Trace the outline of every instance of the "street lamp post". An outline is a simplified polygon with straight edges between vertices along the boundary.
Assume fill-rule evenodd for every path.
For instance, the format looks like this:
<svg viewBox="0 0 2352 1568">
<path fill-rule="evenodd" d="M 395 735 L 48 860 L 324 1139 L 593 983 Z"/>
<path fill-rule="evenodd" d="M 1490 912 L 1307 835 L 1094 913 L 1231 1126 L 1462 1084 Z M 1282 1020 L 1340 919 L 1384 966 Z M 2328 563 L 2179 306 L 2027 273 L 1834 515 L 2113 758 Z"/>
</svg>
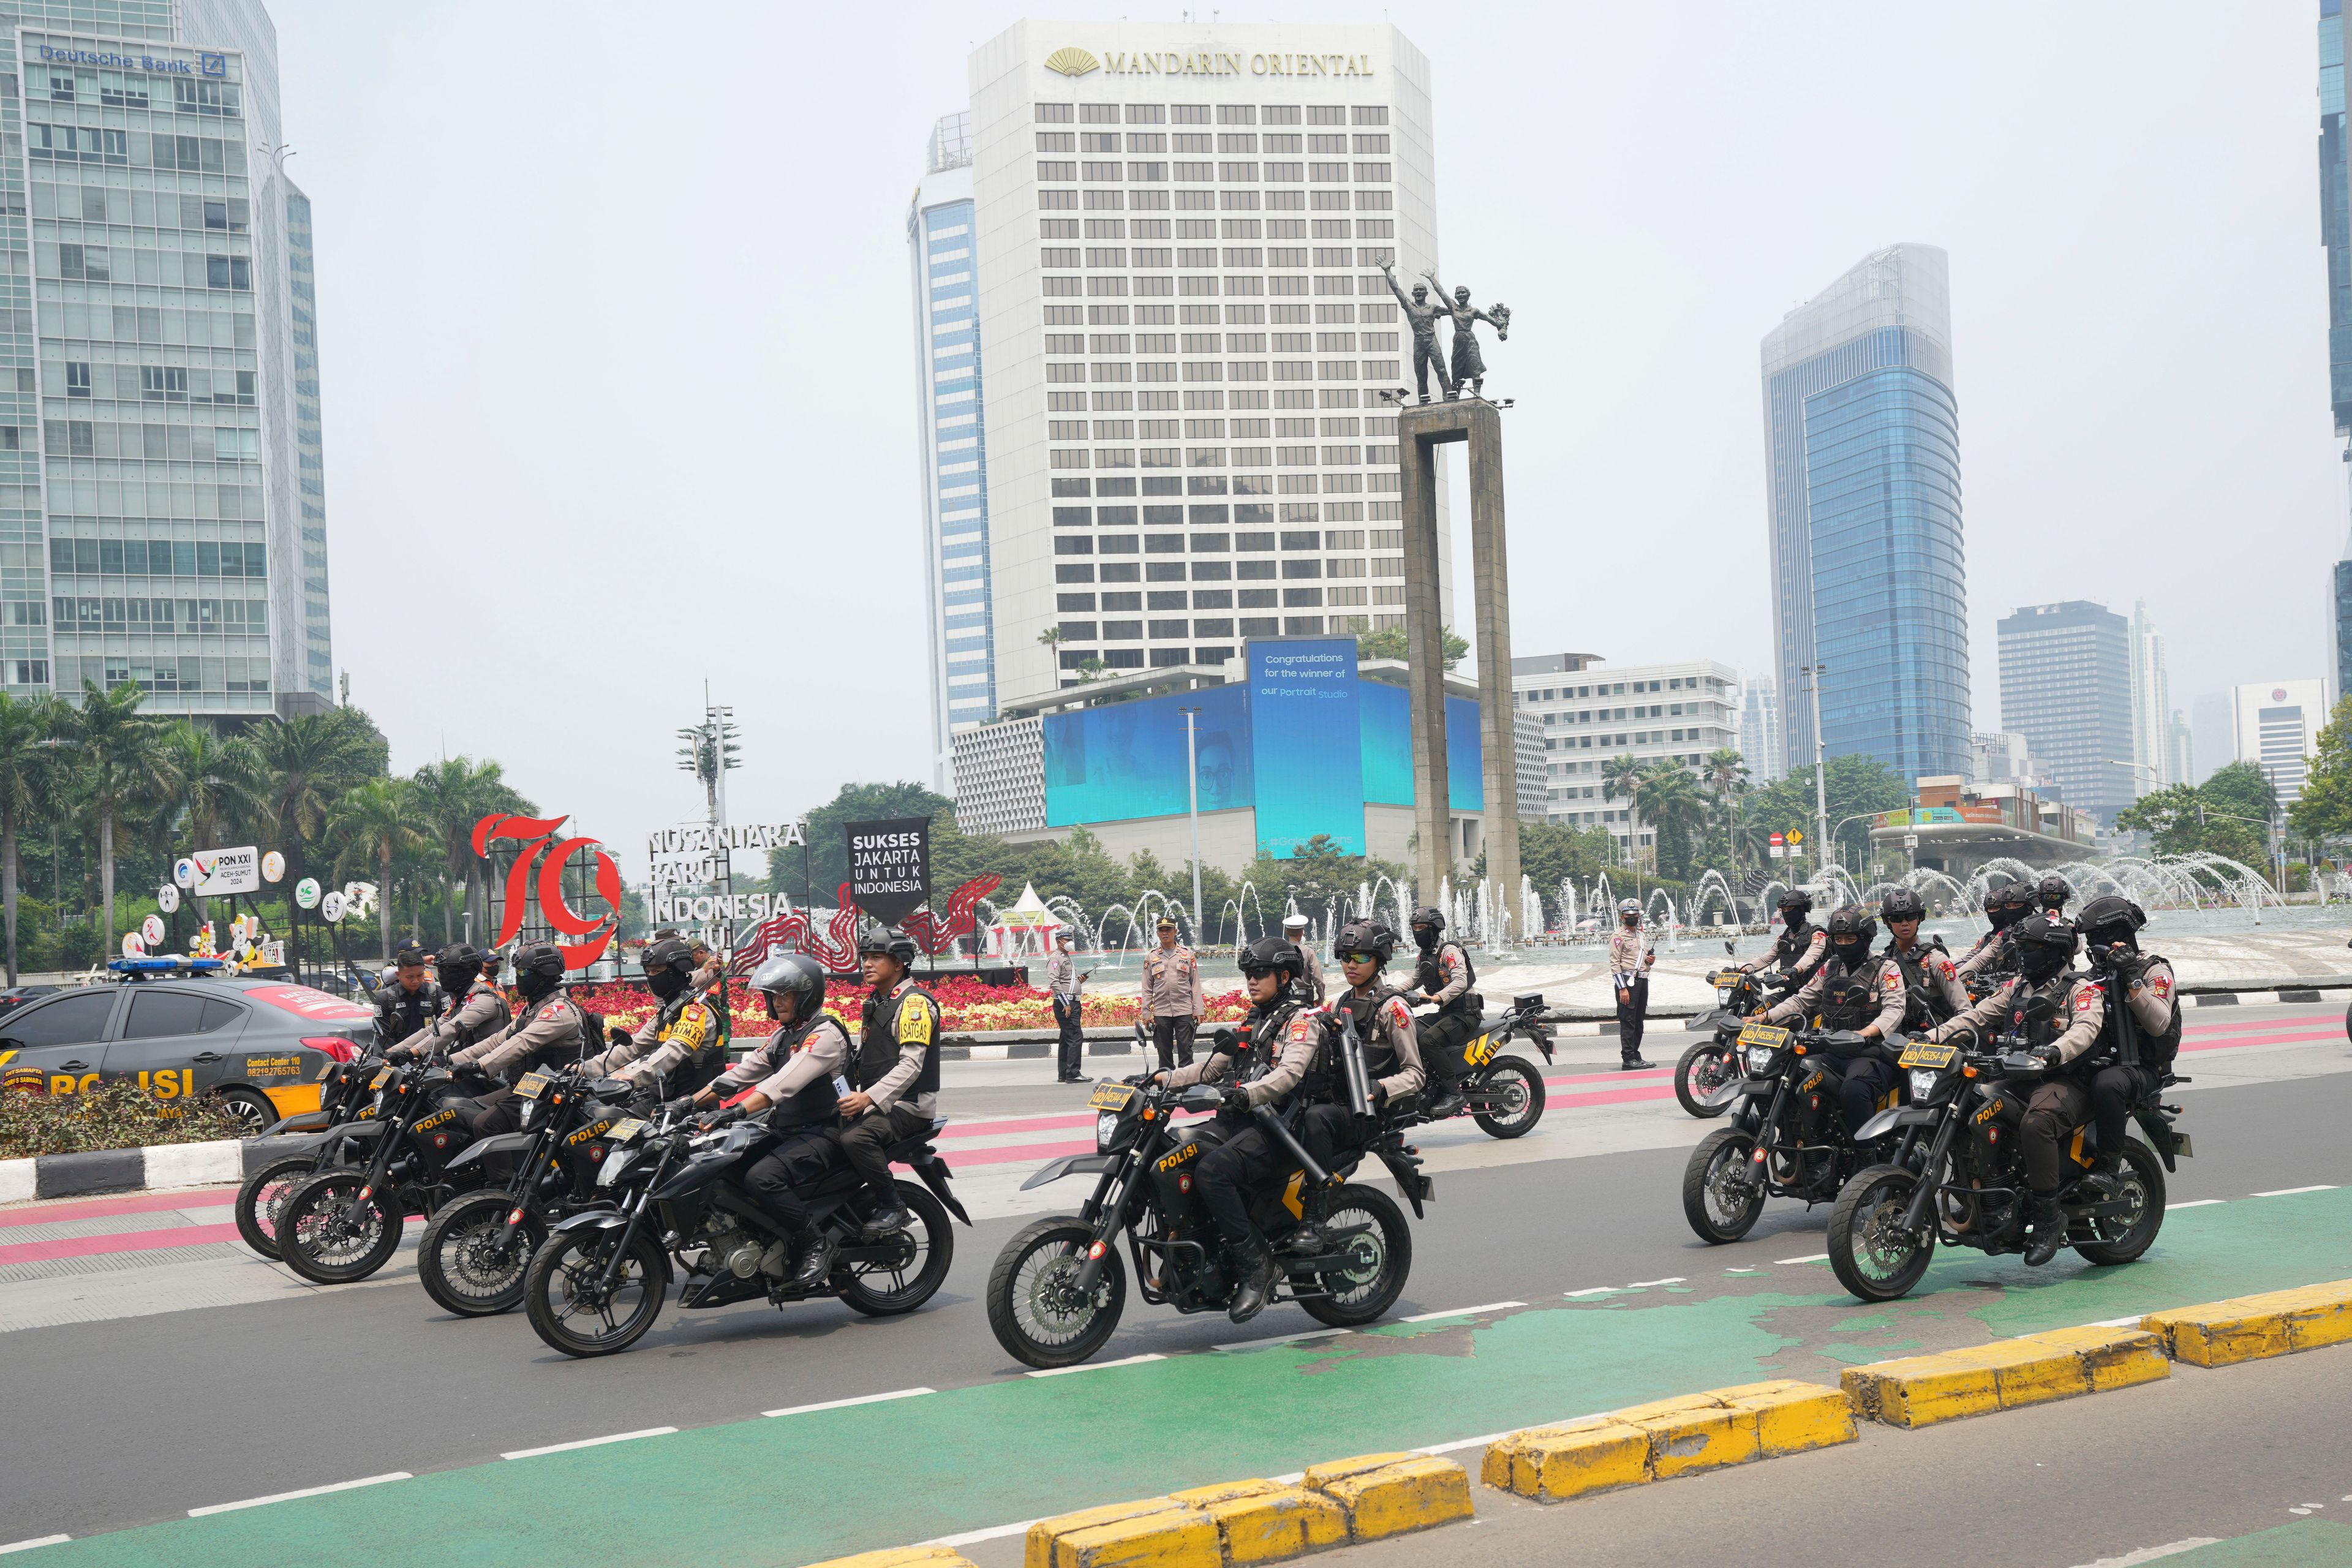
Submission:
<svg viewBox="0 0 2352 1568">
<path fill-rule="evenodd" d="M 1807 676 L 1811 697 L 1812 722 L 1816 739 L 1816 802 L 1817 837 L 1815 856 L 1817 879 L 1822 870 L 1829 832 L 1826 806 L 1825 778 L 1825 738 L 1822 730 L 1820 687 L 1821 676 L 1827 670 L 1825 661 L 1800 667 L 1800 672 Z"/>
<path fill-rule="evenodd" d="M 1196 717 L 1201 710 L 1193 706 L 1180 709 L 1185 717 L 1187 742 L 1188 778 L 1192 893 L 1193 939 L 1195 943 L 1202 942 L 1202 902 L 1201 853 L 1199 837 Z"/>
</svg>

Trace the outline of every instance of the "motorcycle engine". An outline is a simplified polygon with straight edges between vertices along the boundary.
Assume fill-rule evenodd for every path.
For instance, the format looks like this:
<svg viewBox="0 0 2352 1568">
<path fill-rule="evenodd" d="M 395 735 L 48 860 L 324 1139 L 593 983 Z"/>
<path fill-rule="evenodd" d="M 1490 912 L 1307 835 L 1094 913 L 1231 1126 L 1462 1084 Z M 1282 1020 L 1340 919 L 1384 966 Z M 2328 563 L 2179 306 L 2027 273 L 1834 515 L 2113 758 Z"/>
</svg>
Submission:
<svg viewBox="0 0 2352 1568">
<path fill-rule="evenodd" d="M 756 1240 L 743 1237 L 716 1253 L 716 1260 L 721 1268 L 740 1278 L 749 1278 L 759 1271 L 762 1249 Z"/>
</svg>

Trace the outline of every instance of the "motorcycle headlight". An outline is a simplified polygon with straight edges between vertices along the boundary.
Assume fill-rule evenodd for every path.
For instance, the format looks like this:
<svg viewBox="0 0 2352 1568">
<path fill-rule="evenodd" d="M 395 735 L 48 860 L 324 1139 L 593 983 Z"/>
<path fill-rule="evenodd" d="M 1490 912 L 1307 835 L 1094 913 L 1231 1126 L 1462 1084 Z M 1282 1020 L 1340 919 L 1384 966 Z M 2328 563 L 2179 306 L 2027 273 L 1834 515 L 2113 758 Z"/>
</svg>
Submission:
<svg viewBox="0 0 2352 1568">
<path fill-rule="evenodd" d="M 1924 1102 L 1934 1096 L 1940 1075 L 1935 1070 L 1912 1069 L 1910 1073 L 1910 1094 L 1914 1102 Z"/>
<path fill-rule="evenodd" d="M 608 1154 L 599 1170 L 595 1184 L 601 1186 L 611 1185 L 635 1159 L 637 1152 L 633 1149 L 619 1149 Z"/>
<path fill-rule="evenodd" d="M 1115 1138 L 1119 1120 L 1117 1112 L 1105 1111 L 1098 1114 L 1097 1127 L 1097 1152 L 1107 1152 Z"/>
<path fill-rule="evenodd" d="M 522 1103 L 520 1113 L 520 1126 L 527 1130 L 532 1125 L 540 1110 L 540 1103 L 535 1100 L 527 1100 Z"/>
<path fill-rule="evenodd" d="M 1774 1054 L 1772 1048 L 1768 1047 L 1749 1047 L 1747 1053 L 1748 1065 L 1750 1071 L 1759 1074 L 1769 1069 Z"/>
</svg>

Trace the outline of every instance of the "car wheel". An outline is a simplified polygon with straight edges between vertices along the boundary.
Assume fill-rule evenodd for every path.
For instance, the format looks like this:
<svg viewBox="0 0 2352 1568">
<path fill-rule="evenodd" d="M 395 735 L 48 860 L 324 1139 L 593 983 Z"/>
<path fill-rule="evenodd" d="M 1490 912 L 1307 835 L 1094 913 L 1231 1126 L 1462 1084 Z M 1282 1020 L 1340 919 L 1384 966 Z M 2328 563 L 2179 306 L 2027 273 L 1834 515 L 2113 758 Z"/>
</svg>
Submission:
<svg viewBox="0 0 2352 1568">
<path fill-rule="evenodd" d="M 257 1136 L 281 1118 L 273 1102 L 257 1090 L 243 1088 L 232 1088 L 217 1091 L 218 1102 L 235 1114 L 243 1125 L 245 1137 Z"/>
</svg>

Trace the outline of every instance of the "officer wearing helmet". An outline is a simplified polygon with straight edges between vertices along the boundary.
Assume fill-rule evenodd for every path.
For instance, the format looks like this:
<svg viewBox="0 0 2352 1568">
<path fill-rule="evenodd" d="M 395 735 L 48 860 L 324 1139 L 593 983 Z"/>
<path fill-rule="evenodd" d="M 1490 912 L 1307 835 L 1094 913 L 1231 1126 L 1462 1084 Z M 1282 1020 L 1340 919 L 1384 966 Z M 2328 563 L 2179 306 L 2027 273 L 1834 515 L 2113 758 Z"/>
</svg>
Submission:
<svg viewBox="0 0 2352 1568">
<path fill-rule="evenodd" d="M 1641 1054 L 1641 1043 L 1643 1037 L 1649 972 L 1656 962 L 1654 950 L 1644 951 L 1640 904 L 1629 898 L 1618 903 L 1618 929 L 1611 934 L 1609 963 L 1617 1008 L 1622 1068 L 1628 1071 L 1650 1067 Z"/>
<path fill-rule="evenodd" d="M 1891 936 L 1884 956 L 1899 967 L 1906 995 L 1906 1010 L 1899 1026 L 1907 1033 L 1920 1033 L 1966 1009 L 1969 1002 L 1954 963 L 1938 941 L 1920 942 L 1917 932 L 1926 912 L 1924 901 L 1915 889 L 1895 887 L 1883 897 L 1880 911 Z"/>
<path fill-rule="evenodd" d="M 2089 1114 L 2091 1055 L 2105 1026 L 2105 996 L 2100 982 L 2068 973 L 2078 944 L 2076 928 L 2061 918 L 2037 913 L 2009 928 L 2020 971 L 1984 999 L 1925 1037 L 1937 1043 L 1966 1035 L 2011 1042 L 2042 1059 L 2045 1070 L 2039 1083 L 2003 1085 L 1992 1117 L 1971 1123 L 1983 1137 L 1994 1127 L 2016 1129 L 2030 1189 L 2029 1238 L 2023 1260 L 2031 1267 L 2047 1263 L 2063 1243 L 2066 1223 L 2057 1199 L 2064 1173 L 2065 1142 Z"/>
<path fill-rule="evenodd" d="M 567 1066 L 584 1061 L 601 1039 L 598 1023 L 569 993 L 563 983 L 565 965 L 562 951 L 551 943 L 533 943 L 520 948 L 514 952 L 515 988 L 523 1004 L 512 1022 L 450 1057 L 452 1067 L 472 1068 L 511 1083 L 529 1071 L 549 1066 Z M 511 1131 L 520 1127 L 520 1107 L 507 1088 L 477 1098 L 469 1124 L 478 1133 Z"/>
<path fill-rule="evenodd" d="M 388 1050 L 426 1029 L 444 1009 L 445 996 L 442 988 L 428 977 L 427 969 L 433 955 L 413 942 L 403 945 L 396 953 L 394 978 L 373 994 L 377 1044 Z"/>
<path fill-rule="evenodd" d="M 1903 1021 L 1906 999 L 1900 966 L 1892 959 L 1872 953 L 1877 923 L 1865 908 L 1849 905 L 1833 911 L 1823 928 L 1831 953 L 1797 994 L 1780 1002 L 1762 1015 L 1767 1022 L 1801 1024 L 1811 1017 L 1821 1029 L 1853 1032 L 1870 1044 L 1842 1057 L 1831 1052 L 1841 1079 L 1841 1105 L 1848 1135 L 1857 1133 L 1889 1091 L 1900 1088 L 1896 1071 L 1878 1043 Z"/>
<path fill-rule="evenodd" d="M 898 1194 L 887 1151 L 895 1144 L 929 1129 L 935 1114 L 940 1083 L 940 1015 L 936 1000 L 908 975 L 917 951 L 911 939 L 878 926 L 859 941 L 862 973 L 870 991 L 863 1008 L 858 1042 L 847 1076 L 852 1090 L 839 1106 L 845 1124 L 834 1134 L 844 1156 L 866 1182 L 877 1211 L 865 1227 L 873 1239 L 905 1227 L 911 1218 Z"/>
<path fill-rule="evenodd" d="M 1419 955 L 1412 983 L 1401 994 L 1407 1004 L 1431 1005 L 1434 1011 L 1420 1016 L 1416 1026 L 1421 1058 L 1435 1080 L 1427 1109 L 1430 1120 L 1441 1120 L 1460 1110 L 1465 1097 L 1460 1082 L 1467 1070 L 1462 1049 L 1476 1031 L 1483 1013 L 1483 997 L 1475 992 L 1475 971 L 1463 944 L 1441 939 L 1446 921 L 1436 908 L 1424 906 L 1412 910 L 1409 921 Z M 1382 924 L 1376 929 L 1388 931 L 1391 952 L 1395 942 L 1393 931 Z M 1352 929 L 1365 929 L 1377 922 L 1358 921 Z"/>
<path fill-rule="evenodd" d="M 1956 973 L 1964 979 L 1979 973 L 1989 978 L 2016 972 L 2017 963 L 2009 936 L 2010 930 L 2033 911 L 2034 890 L 2021 881 L 2012 881 L 1986 893 L 1983 908 L 1990 927 L 1956 964 Z"/>
<path fill-rule="evenodd" d="M 1823 929 L 1810 923 L 1812 897 L 1801 888 L 1784 889 L 1776 903 L 1782 921 L 1782 931 L 1766 952 L 1738 966 L 1742 973 L 1753 973 L 1778 964 L 1786 993 L 1791 993 L 1809 981 L 1827 956 L 1828 943 Z"/>
<path fill-rule="evenodd" d="M 589 1076 L 616 1078 L 635 1085 L 659 1086 L 682 1068 L 680 1088 L 698 1087 L 715 1076 L 725 1057 L 715 1008 L 702 1001 L 696 981 L 700 965 L 687 940 L 674 936 L 656 939 L 642 951 L 641 963 L 646 985 L 660 1004 L 655 1013 L 632 1034 L 583 1065 Z"/>
<path fill-rule="evenodd" d="M 1318 954 L 1309 934 L 1310 921 L 1305 914 L 1294 911 L 1285 917 L 1283 937 L 1298 950 L 1304 964 L 1302 978 L 1310 1000 L 1319 1005 L 1326 999 L 1327 986 Z"/>
<path fill-rule="evenodd" d="M 2147 918 L 2137 902 L 2112 893 L 2091 900 L 2080 911 L 2077 924 L 2092 963 L 2121 994 L 2121 1006 L 2110 1006 L 2103 1032 L 2092 1053 L 2091 1112 L 2097 1146 L 2095 1169 L 2110 1174 L 2118 1169 L 2131 1108 L 2154 1095 L 2177 1057 L 2182 1032 L 2173 970 L 2163 955 L 2140 950 L 2137 934 Z M 2126 1050 L 2124 1016 L 2131 1025 L 2129 1048 Z"/>
<path fill-rule="evenodd" d="M 2035 900 L 2042 913 L 2063 917 L 2063 906 L 2074 897 L 2072 886 L 2064 878 L 2053 873 L 2042 878 L 2034 889 Z"/>
<path fill-rule="evenodd" d="M 440 1014 L 423 1030 L 385 1053 L 389 1059 L 401 1060 L 420 1055 L 432 1056 L 466 1047 L 508 1025 L 512 1016 L 503 994 L 485 972 L 486 964 L 494 974 L 497 958 L 462 942 L 442 951 L 436 959 L 436 981 L 446 999 Z"/>
<path fill-rule="evenodd" d="M 804 1291 L 820 1289 L 831 1270 L 835 1249 L 831 1233 L 812 1224 L 803 1193 L 833 1168 L 839 1156 L 832 1132 L 838 1118 L 839 1094 L 855 1051 L 847 1033 L 837 1019 L 822 1008 L 826 986 L 825 971 L 813 959 L 798 952 L 770 957 L 749 980 L 777 1027 L 751 1052 L 703 1089 L 671 1100 L 667 1108 L 677 1111 L 719 1110 L 708 1121 L 709 1126 L 766 1112 L 767 1127 L 782 1140 L 745 1172 L 745 1184 L 793 1233 L 795 1250 L 792 1285 Z"/>
</svg>

